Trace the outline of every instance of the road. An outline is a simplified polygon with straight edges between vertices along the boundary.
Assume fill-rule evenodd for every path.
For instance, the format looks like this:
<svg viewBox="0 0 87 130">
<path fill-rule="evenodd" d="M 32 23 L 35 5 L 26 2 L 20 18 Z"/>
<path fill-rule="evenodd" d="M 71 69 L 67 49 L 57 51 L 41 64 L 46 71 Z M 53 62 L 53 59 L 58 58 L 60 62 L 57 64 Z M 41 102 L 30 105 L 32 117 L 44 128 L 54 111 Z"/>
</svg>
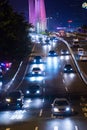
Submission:
<svg viewBox="0 0 87 130">
<path fill-rule="evenodd" d="M 33 64 L 29 64 L 29 62 L 31 58 L 31 56 L 28 57 L 28 63 L 25 68 L 24 75 L 22 75 L 22 77 L 20 72 L 19 75 L 22 79 L 21 82 L 17 80 L 13 86 L 12 87 L 12 88 L 16 87 L 17 89 L 21 89 L 23 92 L 26 88 L 26 87 L 33 83 L 33 82 L 38 83 L 42 86 L 44 91 L 43 93 L 43 97 L 42 99 L 38 98 L 31 99 L 27 98 L 25 99 L 23 107 L 21 110 L 9 110 L 3 109 L 3 112 L 1 109 L 0 116 L 1 117 L 0 124 L 0 130 L 20 130 L 18 129 L 25 130 L 23 129 L 30 130 L 49 130 L 47 129 L 54 130 L 63 130 L 61 129 L 68 130 L 87 130 L 87 101 L 86 96 L 87 90 L 87 86 L 82 79 L 78 71 L 74 61 L 71 55 L 63 56 L 60 54 L 61 50 L 67 48 L 67 46 L 61 41 L 56 42 L 58 43 L 51 43 L 51 45 L 47 45 L 43 46 L 39 44 L 35 44 L 33 51 L 31 55 L 33 55 L 37 54 L 42 56 L 43 58 L 44 64 L 38 65 Z M 52 102 L 55 97 L 66 97 L 70 100 L 71 104 L 75 111 L 73 115 L 65 117 L 66 116 L 60 116 L 56 117 L 52 115 L 51 106 Z M 36 77 L 27 77 L 26 74 L 30 73 L 30 71 L 33 66 L 39 66 L 43 68 L 44 72 L 44 76 Z M 73 67 L 75 71 L 75 73 L 71 74 L 67 74 L 63 73 L 63 68 L 66 63 L 70 63 Z M 55 49 L 58 55 L 57 57 L 48 57 L 48 53 L 50 49 Z M 82 68 L 83 67 L 82 63 L 78 65 L 81 67 L 82 64 Z"/>
</svg>

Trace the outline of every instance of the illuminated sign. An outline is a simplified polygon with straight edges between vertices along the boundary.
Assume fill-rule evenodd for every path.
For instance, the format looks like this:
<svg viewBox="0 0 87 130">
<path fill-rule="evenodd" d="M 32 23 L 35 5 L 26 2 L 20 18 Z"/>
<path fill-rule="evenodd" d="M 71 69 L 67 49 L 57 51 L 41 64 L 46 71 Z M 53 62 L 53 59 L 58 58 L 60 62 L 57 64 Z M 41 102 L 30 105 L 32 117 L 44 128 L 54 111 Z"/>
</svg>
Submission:
<svg viewBox="0 0 87 130">
<path fill-rule="evenodd" d="M 87 9 L 87 3 L 85 1 L 82 5 L 82 9 L 83 8 Z"/>
</svg>

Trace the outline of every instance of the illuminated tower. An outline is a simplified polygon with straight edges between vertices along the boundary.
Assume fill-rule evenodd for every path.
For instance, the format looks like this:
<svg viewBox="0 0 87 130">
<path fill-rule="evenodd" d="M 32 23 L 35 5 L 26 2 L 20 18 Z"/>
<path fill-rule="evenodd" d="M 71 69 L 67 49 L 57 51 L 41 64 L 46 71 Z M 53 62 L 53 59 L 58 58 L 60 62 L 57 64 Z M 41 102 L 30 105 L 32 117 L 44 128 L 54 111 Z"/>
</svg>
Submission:
<svg viewBox="0 0 87 130">
<path fill-rule="evenodd" d="M 35 25 L 35 1 L 33 0 L 28 0 L 29 2 L 29 23 L 33 23 L 31 24 Z"/>
<path fill-rule="evenodd" d="M 44 0 L 28 0 L 29 2 L 29 23 L 32 23 L 35 27 L 35 28 L 38 33 L 46 30 L 46 22 L 47 24 L 46 20 L 47 22 L 46 18 L 45 7 Z"/>
</svg>

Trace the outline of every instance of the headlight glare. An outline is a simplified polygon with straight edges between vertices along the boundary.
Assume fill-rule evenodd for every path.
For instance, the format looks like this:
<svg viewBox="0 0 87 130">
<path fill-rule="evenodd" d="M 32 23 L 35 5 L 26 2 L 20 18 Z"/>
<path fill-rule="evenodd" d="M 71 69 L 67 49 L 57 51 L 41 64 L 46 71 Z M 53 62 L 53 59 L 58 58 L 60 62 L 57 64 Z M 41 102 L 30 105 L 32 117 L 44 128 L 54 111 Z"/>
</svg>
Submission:
<svg viewBox="0 0 87 130">
<path fill-rule="evenodd" d="M 70 111 L 70 108 L 68 107 L 67 106 L 66 111 Z"/>
<path fill-rule="evenodd" d="M 18 99 L 17 100 L 17 101 L 21 101 L 21 98 L 20 98 Z"/>
<path fill-rule="evenodd" d="M 6 98 L 6 100 L 7 102 L 11 102 L 11 99 L 10 98 Z"/>
<path fill-rule="evenodd" d="M 58 112 L 59 111 L 58 108 L 55 107 L 53 110 L 55 111 L 53 112 Z"/>
</svg>

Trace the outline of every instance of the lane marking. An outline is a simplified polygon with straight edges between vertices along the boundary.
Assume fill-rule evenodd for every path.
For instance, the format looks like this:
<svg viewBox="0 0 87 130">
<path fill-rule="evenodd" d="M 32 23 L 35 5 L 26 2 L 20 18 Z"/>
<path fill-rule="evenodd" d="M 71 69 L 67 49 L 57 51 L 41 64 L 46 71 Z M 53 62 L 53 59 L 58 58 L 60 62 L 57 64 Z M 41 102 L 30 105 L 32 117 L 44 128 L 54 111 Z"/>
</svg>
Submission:
<svg viewBox="0 0 87 130">
<path fill-rule="evenodd" d="M 37 127 L 36 125 L 35 130 L 38 130 L 38 126 Z"/>
<path fill-rule="evenodd" d="M 43 84 L 45 84 L 45 80 L 43 80 Z"/>
<path fill-rule="evenodd" d="M 68 93 L 68 88 L 66 86 L 65 88 Z"/>
<path fill-rule="evenodd" d="M 87 119 L 87 113 L 84 113 L 84 115 Z"/>
<path fill-rule="evenodd" d="M 65 80 L 63 78 L 63 83 L 65 83 Z"/>
<path fill-rule="evenodd" d="M 39 115 L 41 118 L 43 111 L 43 110 L 41 108 Z"/>
<path fill-rule="evenodd" d="M 45 92 L 45 88 L 43 88 L 43 92 Z"/>
<path fill-rule="evenodd" d="M 54 130 L 58 130 L 58 126 L 54 126 Z"/>
<path fill-rule="evenodd" d="M 6 128 L 6 130 L 10 130 L 10 128 Z"/>
<path fill-rule="evenodd" d="M 75 125 L 75 130 L 79 130 L 77 125 L 76 127 Z"/>
</svg>

